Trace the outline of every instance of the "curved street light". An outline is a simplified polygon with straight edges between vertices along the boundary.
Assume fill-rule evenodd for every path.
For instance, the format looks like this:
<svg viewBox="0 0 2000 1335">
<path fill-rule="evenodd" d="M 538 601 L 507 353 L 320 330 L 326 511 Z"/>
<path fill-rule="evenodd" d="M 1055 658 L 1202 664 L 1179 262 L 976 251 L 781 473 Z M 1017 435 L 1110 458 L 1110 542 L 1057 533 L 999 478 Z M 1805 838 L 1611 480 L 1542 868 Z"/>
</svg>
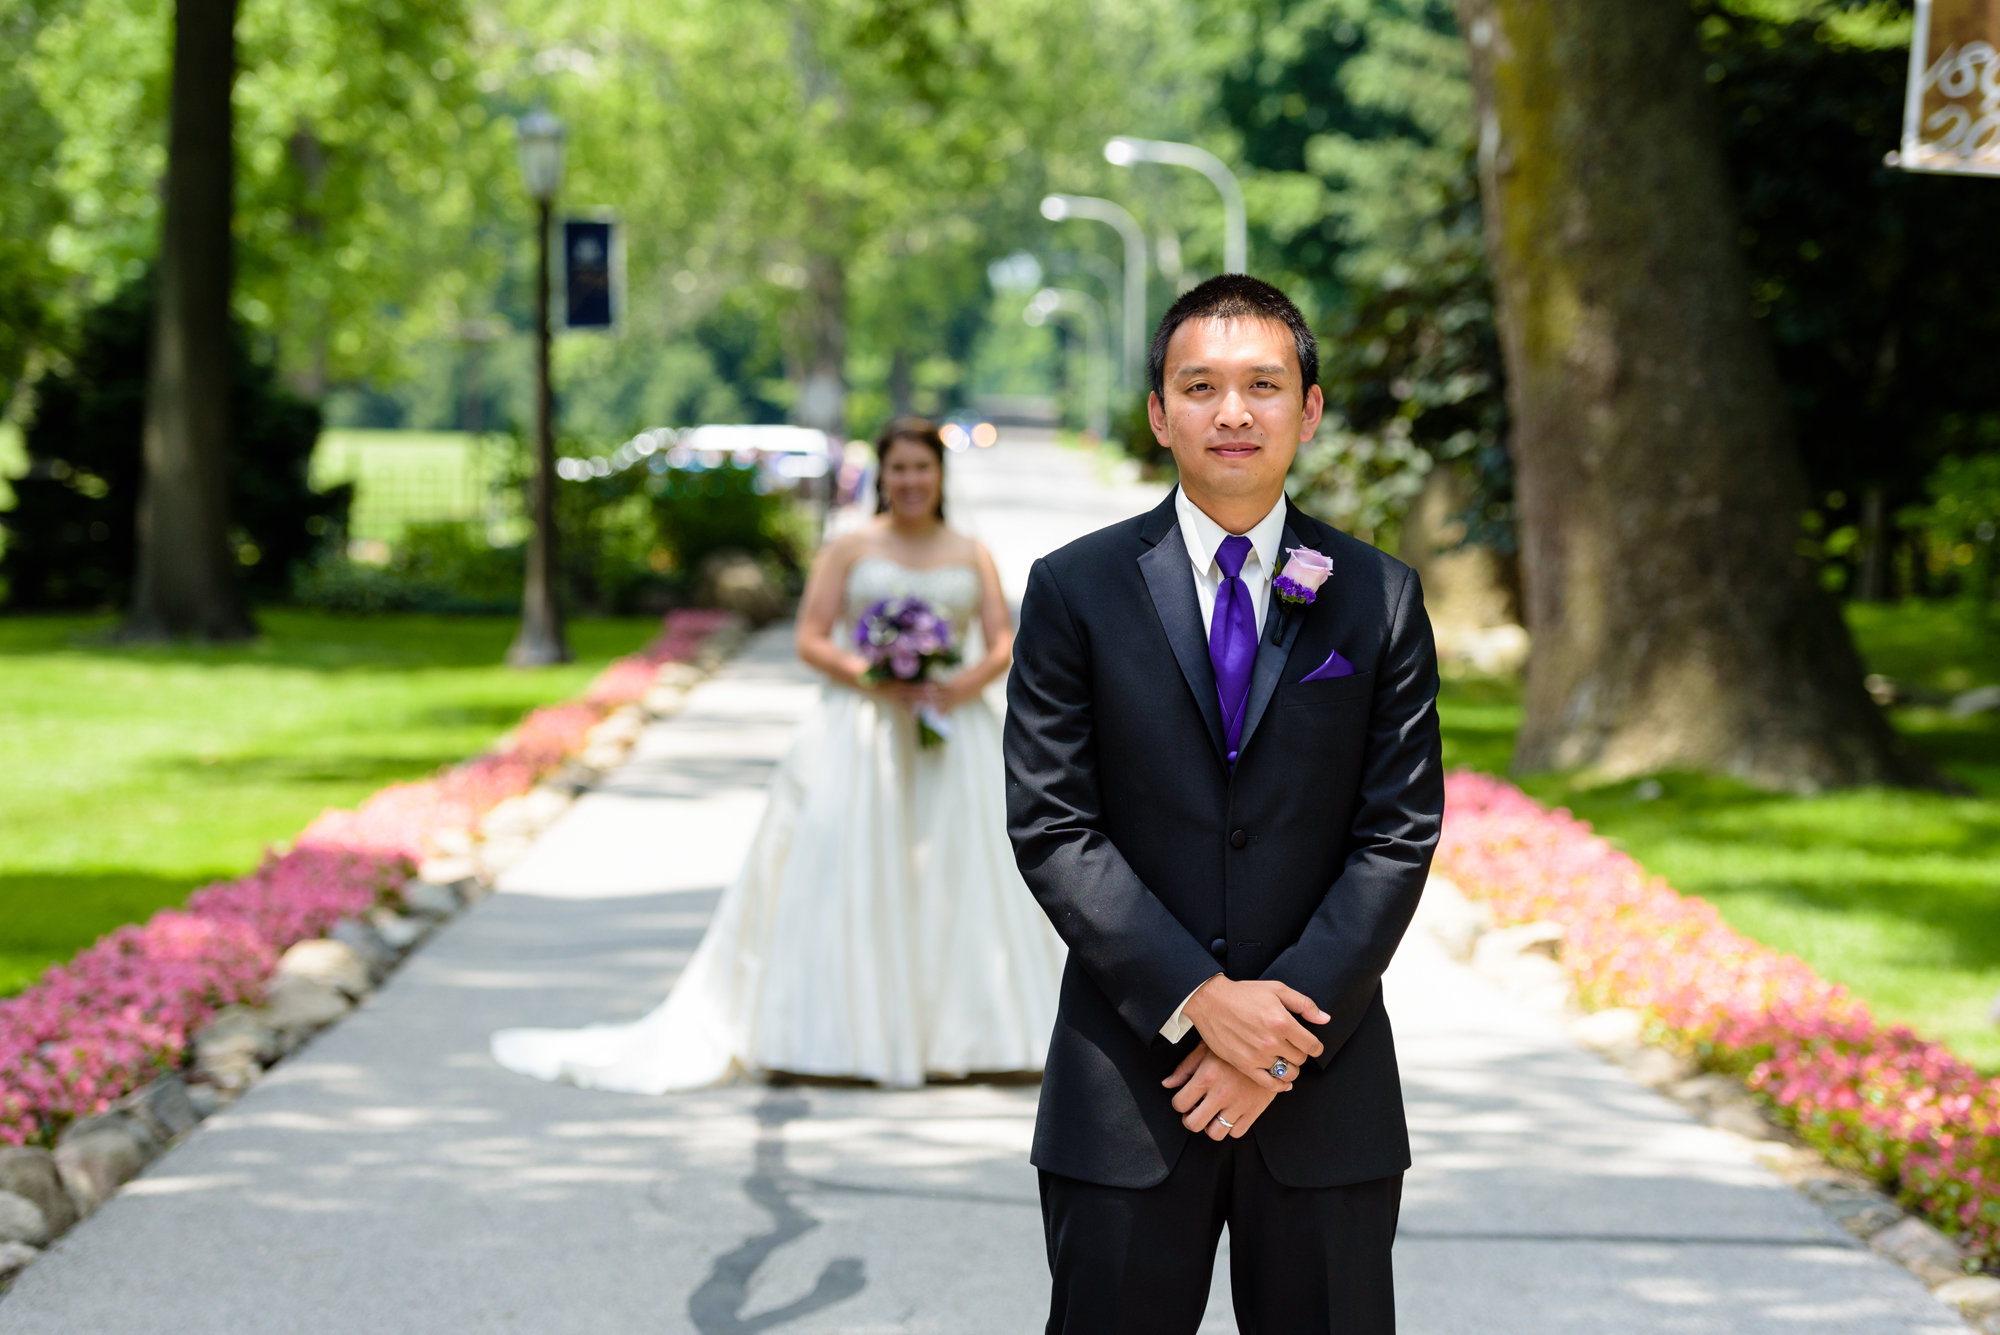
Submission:
<svg viewBox="0 0 2000 1335">
<path fill-rule="evenodd" d="M 540 667 L 572 661 L 565 637 L 557 587 L 555 550 L 553 404 L 550 376 L 550 241 L 552 206 L 563 175 L 565 130 L 561 120 L 539 108 L 517 122 L 518 149 L 524 182 L 537 207 L 537 261 L 535 283 L 535 464 L 529 485 L 529 512 L 533 525 L 527 556 L 520 627 L 505 660 L 515 667 Z"/>
<path fill-rule="evenodd" d="M 1109 436 L 1109 362 L 1103 309 L 1098 301 L 1086 293 L 1073 289 L 1042 288 L 1029 302 L 1023 314 L 1024 321 L 1032 326 L 1040 326 L 1052 317 L 1067 315 L 1078 317 L 1084 325 L 1086 344 L 1087 427 L 1100 442 Z"/>
<path fill-rule="evenodd" d="M 1222 160 L 1206 150 L 1194 145 L 1170 141 L 1156 141 L 1118 135 L 1106 143 L 1104 158 L 1114 166 L 1130 166 L 1140 162 L 1152 162 L 1189 168 L 1201 172 L 1215 185 L 1222 197 L 1225 215 L 1224 264 L 1225 272 L 1242 273 L 1247 271 L 1247 224 L 1244 198 L 1238 179 Z"/>
<path fill-rule="evenodd" d="M 1130 389 L 1143 384 L 1147 286 L 1147 255 L 1145 234 L 1133 216 L 1120 205 L 1105 199 L 1052 193 L 1041 202 L 1041 213 L 1051 222 L 1074 218 L 1096 221 L 1110 225 L 1120 233 L 1125 247 L 1123 312 L 1124 353 L 1122 378 Z"/>
</svg>

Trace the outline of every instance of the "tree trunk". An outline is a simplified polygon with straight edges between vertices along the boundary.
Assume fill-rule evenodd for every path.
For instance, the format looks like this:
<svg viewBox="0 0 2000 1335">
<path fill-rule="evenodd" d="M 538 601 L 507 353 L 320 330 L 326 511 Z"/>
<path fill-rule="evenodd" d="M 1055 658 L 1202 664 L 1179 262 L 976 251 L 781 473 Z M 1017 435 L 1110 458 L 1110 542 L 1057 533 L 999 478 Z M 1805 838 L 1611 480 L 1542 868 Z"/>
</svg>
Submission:
<svg viewBox="0 0 2000 1335">
<path fill-rule="evenodd" d="M 1766 786 L 1803 791 L 1844 784 L 1927 781 L 1932 771 L 1908 753 L 1862 688 L 1863 669 L 1840 617 L 1797 547 L 1808 494 L 1772 356 L 1753 318 L 1720 145 L 1686 0 L 1458 0 L 1459 19 L 1470 44 L 1479 115 L 1482 190 L 1509 382 L 1531 650 L 1517 768 L 1582 768 L 1610 778 L 1677 766 L 1726 772 Z"/>
<path fill-rule="evenodd" d="M 804 377 L 796 415 L 799 425 L 816 428 L 842 440 L 846 438 L 845 405 L 846 299 L 844 263 L 839 257 L 817 253 L 808 256 L 802 335 Z"/>
<path fill-rule="evenodd" d="M 169 145 L 156 317 L 143 429 L 144 478 L 137 527 L 139 553 L 133 606 L 122 633 L 135 639 L 193 635 L 216 640 L 241 639 L 256 632 L 238 583 L 227 531 L 232 266 L 233 140 L 231 97 L 235 67 L 235 0 L 177 0 Z"/>
</svg>

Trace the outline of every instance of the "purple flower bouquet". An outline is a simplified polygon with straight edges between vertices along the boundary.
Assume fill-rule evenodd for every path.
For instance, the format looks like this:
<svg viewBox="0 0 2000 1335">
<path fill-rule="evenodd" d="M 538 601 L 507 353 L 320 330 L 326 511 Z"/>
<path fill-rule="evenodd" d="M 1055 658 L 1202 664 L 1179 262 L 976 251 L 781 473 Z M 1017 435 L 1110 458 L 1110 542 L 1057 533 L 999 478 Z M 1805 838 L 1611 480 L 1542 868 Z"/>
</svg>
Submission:
<svg viewBox="0 0 2000 1335">
<path fill-rule="evenodd" d="M 868 685 L 930 681 L 937 670 L 959 664 L 961 655 L 953 641 L 950 623 L 924 599 L 913 596 L 880 600 L 859 617 L 854 632 L 856 647 L 870 665 L 861 678 Z M 949 720 L 926 705 L 917 712 L 919 743 L 927 748 L 941 745 L 950 734 Z"/>
</svg>

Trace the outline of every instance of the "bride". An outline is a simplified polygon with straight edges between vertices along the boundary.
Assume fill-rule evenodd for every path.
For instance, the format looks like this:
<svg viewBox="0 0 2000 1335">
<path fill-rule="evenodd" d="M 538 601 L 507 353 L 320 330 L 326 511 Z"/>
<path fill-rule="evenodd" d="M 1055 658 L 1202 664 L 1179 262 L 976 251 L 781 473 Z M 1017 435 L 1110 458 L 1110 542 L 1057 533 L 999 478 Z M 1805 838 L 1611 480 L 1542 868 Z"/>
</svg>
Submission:
<svg viewBox="0 0 2000 1335">
<path fill-rule="evenodd" d="M 944 524 L 944 444 L 931 422 L 904 417 L 889 424 L 878 441 L 877 517 L 824 548 L 808 579 L 796 632 L 799 657 L 829 679 L 770 783 L 768 808 L 737 878 L 725 893 L 700 945 L 664 1003 L 638 1023 L 571 1030 L 506 1030 L 491 1040 L 496 1061 L 523 1074 L 599 1088 L 652 1093 L 709 1086 L 741 1073 L 782 1072 L 920 1086 L 926 1076 L 1042 1069 L 1065 949 L 1019 877 L 1006 833 L 999 720 L 981 694 L 1010 665 L 1012 628 L 994 562 L 984 546 Z M 960 647 L 976 622 L 985 651 L 947 679 L 923 684 L 868 685 L 852 633 L 854 621 L 883 598 L 921 597 L 948 620 Z M 916 712 L 942 714 L 948 735 L 942 746 L 919 746 Z"/>
</svg>

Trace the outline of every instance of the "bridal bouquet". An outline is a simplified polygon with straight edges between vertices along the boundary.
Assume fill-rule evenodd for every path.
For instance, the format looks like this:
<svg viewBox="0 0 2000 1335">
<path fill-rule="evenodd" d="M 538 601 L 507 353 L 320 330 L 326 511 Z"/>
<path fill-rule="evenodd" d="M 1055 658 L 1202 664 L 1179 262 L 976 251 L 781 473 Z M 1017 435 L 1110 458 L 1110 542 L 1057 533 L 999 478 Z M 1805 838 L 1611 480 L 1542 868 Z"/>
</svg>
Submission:
<svg viewBox="0 0 2000 1335">
<path fill-rule="evenodd" d="M 855 644 L 870 665 L 861 678 L 868 685 L 930 681 L 937 670 L 959 664 L 960 650 L 953 644 L 950 623 L 924 599 L 912 596 L 879 600 L 858 618 L 854 633 Z M 928 748 L 940 745 L 949 737 L 950 723 L 942 714 L 926 704 L 917 711 L 920 744 Z"/>
</svg>

